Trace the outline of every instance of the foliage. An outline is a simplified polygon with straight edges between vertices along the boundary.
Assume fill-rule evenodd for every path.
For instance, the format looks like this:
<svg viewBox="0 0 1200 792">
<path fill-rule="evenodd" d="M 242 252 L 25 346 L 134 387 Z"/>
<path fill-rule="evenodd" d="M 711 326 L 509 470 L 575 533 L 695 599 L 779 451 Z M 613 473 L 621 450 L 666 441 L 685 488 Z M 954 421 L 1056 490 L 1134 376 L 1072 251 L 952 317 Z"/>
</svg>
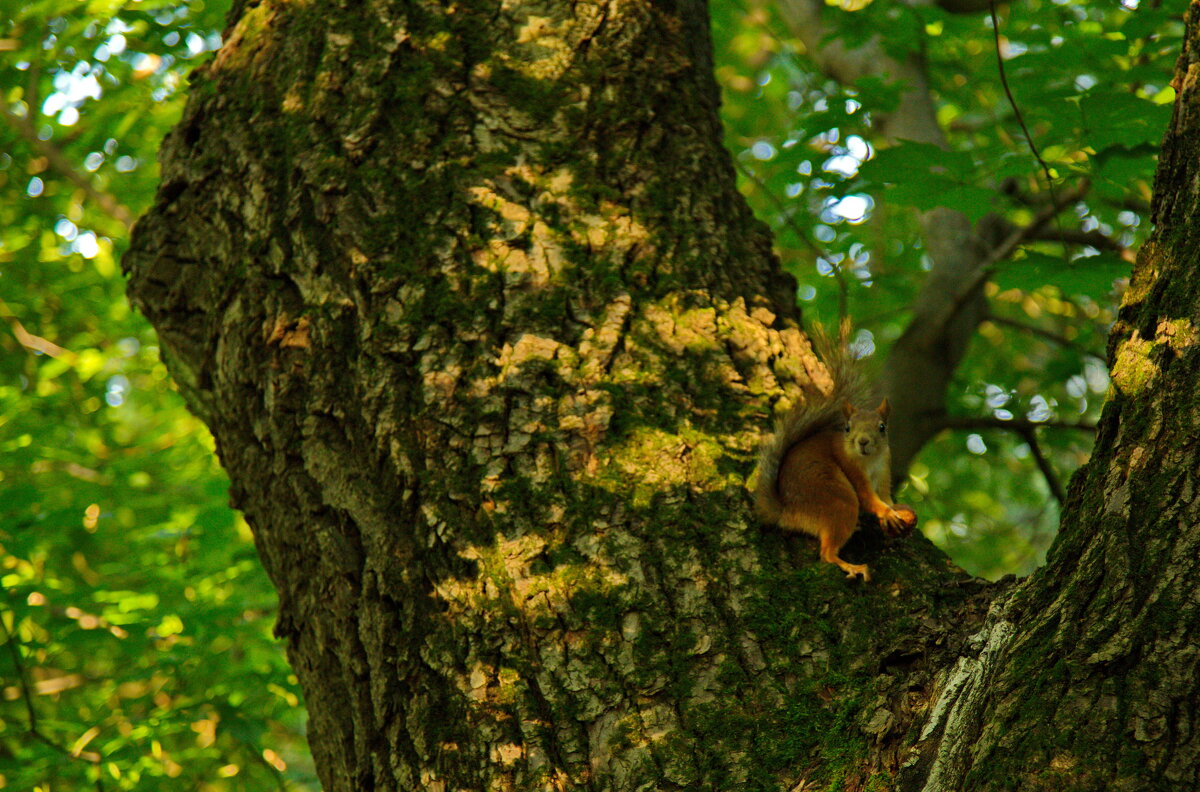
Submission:
<svg viewBox="0 0 1200 792">
<path fill-rule="evenodd" d="M 728 134 L 751 204 L 774 226 L 780 255 L 797 280 L 806 317 L 833 319 L 842 293 L 868 347 L 884 352 L 909 321 L 914 297 L 929 266 L 914 212 L 944 205 L 977 219 L 998 214 L 1014 229 L 1028 224 L 1050 202 L 1085 183 L 1091 186 L 1070 208 L 1071 219 L 1049 224 L 998 267 L 987 289 L 992 313 L 958 372 L 949 412 L 996 425 L 943 434 L 918 457 L 902 499 L 918 505 L 925 531 L 971 572 L 988 576 L 1028 572 L 1041 561 L 1057 526 L 1058 511 L 1027 438 L 998 425 L 1015 417 L 1047 424 L 1094 424 L 1108 386 L 1103 344 L 1134 250 L 1149 231 L 1149 204 L 1156 154 L 1175 94 L 1169 84 L 1182 37 L 1183 0 L 1124 4 L 1037 0 L 1000 8 L 1000 48 L 1013 97 L 1054 182 L 1051 186 L 1026 141 L 999 77 L 994 31 L 987 11 L 953 15 L 934 5 L 876 2 L 827 4 L 822 22 L 841 41 L 864 41 L 884 30 L 884 50 L 894 58 L 924 52 L 938 119 L 950 149 L 904 140 L 890 146 L 879 135 L 875 118 L 896 108 L 901 86 L 873 76 L 845 86 L 823 76 L 771 4 L 717 3 L 714 23 Z M 1086 431 L 1046 427 L 1035 434 L 1040 449 L 1063 480 L 1087 458 L 1092 438 Z"/>
<path fill-rule="evenodd" d="M 298 689 L 269 633 L 275 595 L 255 558 L 247 526 L 226 506 L 226 485 L 203 426 L 186 413 L 160 362 L 153 333 L 126 305 L 117 263 L 126 243 L 127 221 L 150 205 L 157 174 L 153 152 L 181 110 L 185 73 L 217 46 L 226 1 L 0 0 L 0 334 L 0 575 L 5 593 L 0 620 L 0 789 L 316 788 L 302 741 Z M 907 141 L 888 149 L 878 139 L 871 116 L 895 108 L 899 87 L 877 78 L 842 86 L 820 75 L 769 5 L 715 2 L 714 27 L 729 138 L 758 214 L 770 221 L 809 316 L 833 318 L 844 280 L 850 314 L 881 351 L 900 334 L 927 263 L 913 210 L 948 204 L 976 217 L 999 212 L 1015 225 L 1027 223 L 1050 194 L 999 83 L 987 13 L 951 15 L 934 6 L 877 0 L 825 10 L 833 35 L 852 42 L 886 29 L 889 53 L 924 50 L 950 153 Z M 1103 340 L 1126 264 L 1119 254 L 1144 237 L 1155 152 L 1173 93 L 1167 84 L 1181 36 L 1180 0 L 1142 6 L 1036 0 L 1004 7 L 1000 18 L 1011 90 L 1061 192 L 1086 177 L 1092 189 L 1073 207 L 1079 230 L 1116 241 L 1104 249 L 1063 245 L 1050 232 L 1001 265 L 989 292 L 993 312 L 960 373 L 952 411 L 961 416 L 1092 422 L 1107 386 Z M 971 571 L 992 575 L 1033 568 L 1052 537 L 1058 514 L 1024 437 L 993 428 L 940 436 L 914 465 L 906 498 L 921 510 L 924 528 Z M 1089 452 L 1085 432 L 1039 429 L 1040 446 L 1063 477 Z"/>
<path fill-rule="evenodd" d="M 271 633 L 276 596 L 257 560 L 247 526 L 227 506 L 227 487 L 204 427 L 185 411 L 168 378 L 151 329 L 126 303 L 118 263 L 127 235 L 126 220 L 149 206 L 156 183 L 155 150 L 180 113 L 185 72 L 218 43 L 222 8 L 204 4 L 46 1 L 8 4 L 0 13 L 0 81 L 5 115 L 0 123 L 0 335 L 0 641 L 0 789 L 211 789 L 316 788 L 302 738 L 298 688 Z"/>
</svg>

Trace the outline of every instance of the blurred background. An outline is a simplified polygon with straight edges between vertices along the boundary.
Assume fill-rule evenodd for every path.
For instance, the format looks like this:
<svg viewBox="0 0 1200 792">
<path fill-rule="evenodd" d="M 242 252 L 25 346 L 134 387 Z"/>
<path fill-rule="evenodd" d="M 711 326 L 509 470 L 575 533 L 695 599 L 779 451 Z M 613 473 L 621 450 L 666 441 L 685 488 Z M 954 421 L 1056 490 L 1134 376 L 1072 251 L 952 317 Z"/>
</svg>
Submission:
<svg viewBox="0 0 1200 792">
<path fill-rule="evenodd" d="M 151 204 L 157 180 L 156 147 L 181 113 L 189 72 L 219 48 L 228 1 L 0 0 L 0 584 L 0 790 L 316 790 L 298 687 L 272 634 L 275 600 L 244 521 L 227 506 L 227 485 L 205 428 L 187 413 L 168 376 L 150 327 L 127 306 L 119 263 L 132 221 Z M 1180 47 L 1184 2 L 1038 0 L 998 7 L 999 37 L 986 5 L 959 0 L 930 5 L 889 0 L 830 2 L 713 0 L 711 10 L 728 145 L 748 201 L 773 229 L 780 258 L 797 279 L 806 321 L 853 317 L 858 354 L 881 360 L 912 319 L 915 294 L 932 265 L 918 214 L 940 205 L 1023 235 L 986 287 L 988 318 L 979 326 L 947 394 L 948 426 L 917 456 L 900 496 L 922 515 L 922 529 L 967 571 L 990 578 L 1031 572 L 1052 542 L 1065 482 L 1088 455 L 1107 384 L 1105 338 L 1136 249 L 1147 233 L 1155 156 L 1175 96 L 1168 84 Z M 917 86 L 946 149 L 904 135 L 905 96 Z M 837 59 L 839 45 L 875 47 L 873 69 L 844 68 Z M 1018 120 L 996 67 L 998 50 L 1016 107 Z M 1049 204 L 1063 209 L 1057 221 L 1038 223 Z"/>
</svg>

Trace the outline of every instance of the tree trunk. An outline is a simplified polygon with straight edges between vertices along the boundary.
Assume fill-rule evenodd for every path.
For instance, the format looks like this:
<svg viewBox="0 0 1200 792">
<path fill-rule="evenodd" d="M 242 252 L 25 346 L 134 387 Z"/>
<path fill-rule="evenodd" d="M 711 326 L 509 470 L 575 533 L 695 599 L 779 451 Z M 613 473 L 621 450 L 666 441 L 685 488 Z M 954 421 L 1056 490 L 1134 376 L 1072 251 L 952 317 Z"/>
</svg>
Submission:
<svg viewBox="0 0 1200 792">
<path fill-rule="evenodd" d="M 158 205 L 137 224 L 126 263 L 132 299 L 156 326 L 177 383 L 211 430 L 280 598 L 279 630 L 307 696 L 313 754 L 326 790 L 789 788 L 1103 788 L 1116 779 L 1192 778 L 1195 608 L 1186 577 L 1196 560 L 1193 399 L 1196 285 L 1163 279 L 1176 267 L 1196 278 L 1184 220 L 1198 211 L 1192 193 L 1145 252 L 1113 347 L 1117 387 L 1094 462 L 1075 480 L 1067 523 L 1049 567 L 1019 586 L 971 581 L 922 538 L 892 543 L 863 530 L 845 555 L 872 563 L 874 582 L 855 586 L 817 558 L 814 543 L 761 528 L 750 515 L 744 481 L 771 413 L 822 375 L 797 325 L 791 285 L 771 256 L 767 235 L 742 204 L 720 138 L 704 4 L 489 4 L 265 2 L 235 6 L 223 51 L 194 77 L 188 110 L 165 147 Z M 1171 145 L 1192 147 L 1165 159 L 1161 185 L 1192 185 L 1197 97 L 1184 88 Z"/>
</svg>

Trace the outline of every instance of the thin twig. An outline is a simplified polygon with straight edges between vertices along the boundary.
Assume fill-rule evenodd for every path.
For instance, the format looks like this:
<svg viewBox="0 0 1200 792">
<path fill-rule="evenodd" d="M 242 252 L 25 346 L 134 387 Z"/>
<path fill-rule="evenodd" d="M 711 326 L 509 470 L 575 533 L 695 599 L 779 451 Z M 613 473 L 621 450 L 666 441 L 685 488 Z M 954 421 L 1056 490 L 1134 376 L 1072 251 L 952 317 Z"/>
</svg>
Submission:
<svg viewBox="0 0 1200 792">
<path fill-rule="evenodd" d="M 89 762 L 98 768 L 102 758 L 98 753 L 88 752 L 87 756 L 75 753 L 51 739 L 40 731 L 38 724 L 38 717 L 34 702 L 28 673 L 18 647 L 16 634 L 5 626 L 2 618 L 0 618 L 0 629 L 2 633 L 16 672 L 19 687 L 26 707 L 28 722 L 28 733 L 30 737 L 71 758 Z M 96 784 L 98 792 L 105 792 L 99 771 L 96 773 Z M 16 623 L 16 613 L 10 610 L 14 615 L 14 628 Z"/>
<path fill-rule="evenodd" d="M 734 158 L 734 163 L 739 172 L 752 181 L 767 197 L 775 207 L 784 222 L 817 257 L 828 262 L 838 282 L 839 294 L 839 321 L 845 319 L 848 313 L 848 287 L 843 270 L 839 263 L 835 262 L 831 253 L 823 250 L 801 229 L 791 216 L 790 208 L 772 192 L 763 180 L 744 166 L 741 162 Z"/>
<path fill-rule="evenodd" d="M 1028 146 L 1041 168 L 1046 178 L 1053 205 L 1059 203 L 1056 193 L 1054 178 L 1050 168 L 1039 152 L 1012 93 L 1008 81 L 1001 49 L 1001 40 L 995 0 L 989 0 L 989 10 L 993 28 L 997 66 L 1003 89 L 1027 142 Z M 1054 216 L 1055 223 L 1061 235 L 1062 231 L 1062 226 L 1056 212 Z M 1065 238 L 1062 243 L 1066 246 Z"/>
<path fill-rule="evenodd" d="M 1026 441 L 1037 465 L 1043 476 L 1052 494 L 1061 506 L 1065 501 L 1066 496 L 1062 484 L 1049 461 L 1043 453 L 1037 439 L 1035 429 L 1027 427 L 1019 432 Z"/>
<path fill-rule="evenodd" d="M 9 650 L 22 694 L 26 706 L 29 732 L 34 736 L 41 737 L 38 731 L 38 719 L 31 692 L 27 673 L 17 645 L 15 634 L 9 631 L 0 617 L 0 631 L 4 632 L 5 644 Z M 16 625 L 16 617 L 14 611 L 14 628 Z"/>
<path fill-rule="evenodd" d="M 1040 165 L 1052 191 L 1054 178 L 1049 167 L 1040 154 L 1033 140 L 1019 107 L 1016 102 L 1008 83 L 1001 50 L 1001 42 L 999 25 L 995 5 L 995 0 L 989 0 L 989 10 L 993 27 L 996 55 L 1001 83 L 1010 105 L 1027 141 L 1028 146 Z"/>
<path fill-rule="evenodd" d="M 30 119 L 36 108 L 30 107 L 26 116 L 19 116 L 5 106 L 0 115 L 21 137 L 41 155 L 45 157 L 51 169 L 77 186 L 105 213 L 123 225 L 127 230 L 131 228 L 133 219 L 130 210 L 120 203 L 115 196 L 96 187 L 92 180 L 80 173 L 62 151 L 48 141 L 41 140 L 33 123 Z"/>
<path fill-rule="evenodd" d="M 1055 422 L 1051 421 L 1037 422 L 1021 419 L 1005 420 L 993 417 L 955 417 L 945 416 L 938 419 L 943 428 L 962 429 L 984 429 L 1001 430 L 1014 432 L 1023 438 L 1030 449 L 1036 464 L 1046 481 L 1051 493 L 1061 506 L 1065 501 L 1065 491 L 1062 484 L 1049 461 L 1043 452 L 1037 439 L 1037 428 L 1060 428 L 1096 432 L 1095 424 Z"/>
</svg>

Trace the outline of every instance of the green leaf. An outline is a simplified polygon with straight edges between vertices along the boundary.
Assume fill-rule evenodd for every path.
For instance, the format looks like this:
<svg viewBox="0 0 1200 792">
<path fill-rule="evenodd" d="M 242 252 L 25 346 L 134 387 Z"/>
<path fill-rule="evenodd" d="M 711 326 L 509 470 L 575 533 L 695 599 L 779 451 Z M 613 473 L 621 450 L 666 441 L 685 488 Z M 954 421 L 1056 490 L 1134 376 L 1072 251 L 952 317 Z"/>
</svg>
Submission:
<svg viewBox="0 0 1200 792">
<path fill-rule="evenodd" d="M 1156 146 L 1160 143 L 1171 114 L 1171 106 L 1158 104 L 1123 91 L 1104 90 L 1092 92 L 1080 98 L 1079 103 L 1083 121 L 1083 130 L 1090 148 L 1098 152 L 1115 147 L 1131 149 L 1147 143 Z"/>
<path fill-rule="evenodd" d="M 967 181 L 975 176 L 975 165 L 970 155 L 964 152 L 946 150 L 931 144 L 903 140 L 897 145 L 880 150 L 861 168 L 864 178 L 887 183 L 902 183 L 935 178 Z"/>
</svg>

